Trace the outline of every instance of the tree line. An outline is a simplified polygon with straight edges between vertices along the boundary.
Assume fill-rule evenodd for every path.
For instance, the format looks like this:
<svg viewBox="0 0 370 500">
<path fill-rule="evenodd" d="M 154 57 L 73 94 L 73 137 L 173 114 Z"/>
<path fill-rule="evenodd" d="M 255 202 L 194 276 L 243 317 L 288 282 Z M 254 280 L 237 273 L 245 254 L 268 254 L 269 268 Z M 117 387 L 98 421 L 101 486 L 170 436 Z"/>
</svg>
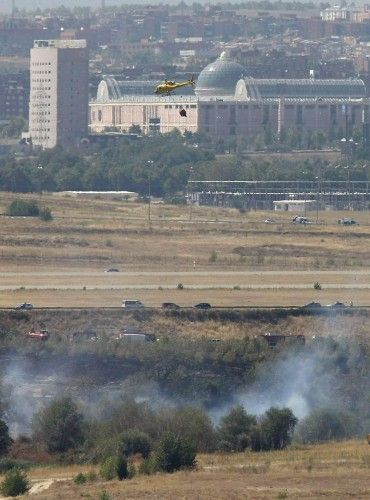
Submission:
<svg viewBox="0 0 370 500">
<path fill-rule="evenodd" d="M 232 155 L 216 155 L 218 147 L 222 153 L 227 146 L 226 142 L 216 144 L 216 149 L 210 147 L 210 142 L 205 135 L 188 133 L 183 136 L 177 132 L 153 137 L 145 137 L 135 140 L 126 139 L 106 145 L 91 144 L 82 150 L 68 151 L 59 147 L 41 152 L 30 158 L 17 157 L 13 154 L 0 157 L 0 191 L 29 192 L 74 190 L 125 190 L 137 192 L 143 197 L 150 195 L 171 199 L 178 194 L 185 194 L 189 180 L 297 180 L 315 181 L 318 177 L 322 180 L 367 180 L 370 175 L 370 166 L 361 155 L 351 161 L 350 173 L 346 161 L 334 165 L 320 159 L 306 160 L 256 159 L 241 153 L 236 144 L 228 145 L 229 149 L 235 148 Z"/>
</svg>

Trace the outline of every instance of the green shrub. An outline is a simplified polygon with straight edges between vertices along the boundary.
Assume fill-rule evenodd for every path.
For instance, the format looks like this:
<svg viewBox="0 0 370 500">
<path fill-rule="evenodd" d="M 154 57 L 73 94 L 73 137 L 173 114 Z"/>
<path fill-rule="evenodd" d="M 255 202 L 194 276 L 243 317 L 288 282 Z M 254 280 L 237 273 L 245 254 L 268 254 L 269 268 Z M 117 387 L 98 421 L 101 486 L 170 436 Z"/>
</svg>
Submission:
<svg viewBox="0 0 370 500">
<path fill-rule="evenodd" d="M 39 216 L 40 212 L 39 208 L 36 202 L 34 201 L 14 200 L 8 207 L 7 214 L 10 216 L 32 216 L 36 217 Z"/>
<path fill-rule="evenodd" d="M 222 418 L 218 429 L 219 447 L 222 451 L 234 451 L 238 452 L 246 449 L 249 443 L 249 436 L 252 426 L 256 424 L 256 418 L 252 415 L 248 414 L 243 407 L 239 405 L 231 409 L 229 413 Z"/>
<path fill-rule="evenodd" d="M 157 468 L 156 464 L 155 459 L 153 456 L 149 456 L 149 457 L 143 460 L 140 465 L 138 470 L 139 474 L 148 475 L 150 475 L 156 472 Z"/>
<path fill-rule="evenodd" d="M 119 454 L 116 460 L 116 474 L 119 480 L 127 479 L 129 475 L 128 466 L 128 464 L 126 456 Z"/>
<path fill-rule="evenodd" d="M 89 471 L 86 476 L 88 481 L 91 482 L 93 482 L 97 480 L 97 474 L 93 471 Z"/>
<path fill-rule="evenodd" d="M 113 456 L 109 456 L 111 457 L 106 458 L 104 462 L 101 465 L 100 470 L 100 474 L 102 478 L 109 481 L 117 477 L 117 457 Z"/>
<path fill-rule="evenodd" d="M 184 288 L 184 287 L 183 283 L 178 283 L 177 288 L 179 290 L 183 290 Z"/>
<path fill-rule="evenodd" d="M 7 472 L 3 481 L 0 486 L 0 491 L 4 496 L 8 496 L 13 497 L 26 493 L 29 489 L 29 484 L 26 476 L 24 472 L 18 469 L 14 469 Z"/>
<path fill-rule="evenodd" d="M 214 249 L 211 253 L 210 257 L 209 258 L 209 262 L 212 263 L 216 262 L 218 257 L 218 255 L 216 251 Z"/>
<path fill-rule="evenodd" d="M 83 415 L 78 411 L 78 407 L 69 396 L 65 397 L 57 398 L 39 412 L 36 416 L 34 422 L 35 437 L 45 444 L 49 452 L 60 452 L 64 453 L 71 449 L 77 448 L 84 440 L 84 432 L 85 425 Z"/>
<path fill-rule="evenodd" d="M 85 484 L 87 482 L 87 478 L 86 475 L 80 472 L 80 473 L 76 475 L 73 479 L 74 483 L 78 485 Z"/>
<path fill-rule="evenodd" d="M 190 468 L 195 466 L 196 448 L 193 442 L 187 438 L 183 438 L 172 433 L 164 433 L 161 438 L 155 456 L 155 463 L 159 470 L 171 473 L 182 468 Z"/>
<path fill-rule="evenodd" d="M 14 459 L 10 458 L 4 458 L 0 459 L 0 474 L 3 474 L 11 470 L 16 469 L 28 469 L 33 465 L 32 462 L 21 460 Z"/>
<path fill-rule="evenodd" d="M 43 208 L 45 209 L 40 210 L 39 215 L 40 219 L 44 221 L 49 221 L 53 219 L 53 217 L 50 209 L 46 207 L 47 208 Z"/>
<path fill-rule="evenodd" d="M 290 443 L 293 432 L 298 420 L 289 408 L 282 408 L 282 409 L 271 407 L 263 416 L 259 424 L 254 427 L 251 431 L 251 447 L 253 451 L 259 451 L 275 449 L 283 449 Z"/>
<path fill-rule="evenodd" d="M 5 455 L 7 454 L 11 445 L 13 441 L 10 436 L 9 434 L 9 430 L 7 425 L 4 421 L 0 419 L 0 456 Z"/>
<path fill-rule="evenodd" d="M 315 290 L 321 290 L 322 288 L 321 284 L 319 282 L 315 282 L 313 286 Z"/>
<path fill-rule="evenodd" d="M 338 440 L 353 437 L 356 433 L 356 422 L 352 414 L 334 409 L 330 408 L 322 408 L 314 410 L 314 411 L 300 422 L 297 428 L 296 437 L 298 441 L 305 443 L 312 443 L 323 442 L 331 440 Z"/>
<path fill-rule="evenodd" d="M 110 500 L 111 498 L 109 494 L 108 494 L 106 490 L 104 490 L 100 493 L 99 498 L 99 500 Z"/>
<path fill-rule="evenodd" d="M 143 458 L 147 458 L 151 451 L 151 442 L 149 436 L 144 432 L 140 431 L 136 429 L 130 429 L 121 435 L 118 449 L 121 454 L 127 457 L 138 453 L 142 455 Z"/>
</svg>

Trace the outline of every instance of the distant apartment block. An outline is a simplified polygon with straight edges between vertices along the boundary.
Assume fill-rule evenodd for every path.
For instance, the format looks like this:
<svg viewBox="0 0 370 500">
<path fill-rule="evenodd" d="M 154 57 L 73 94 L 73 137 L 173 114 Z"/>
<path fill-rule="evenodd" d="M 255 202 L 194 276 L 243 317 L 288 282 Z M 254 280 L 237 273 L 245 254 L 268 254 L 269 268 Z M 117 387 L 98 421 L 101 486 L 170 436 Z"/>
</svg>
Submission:
<svg viewBox="0 0 370 500">
<path fill-rule="evenodd" d="M 29 96 L 29 80 L 27 72 L 20 72 L 16 74 L 0 75 L 0 120 L 10 120 L 20 116 L 21 116 L 28 120 Z"/>
<path fill-rule="evenodd" d="M 87 135 L 88 107 L 88 54 L 86 40 L 36 40 L 31 51 L 30 82 L 30 97 L 29 132 L 33 145 L 45 148 L 52 148 L 58 145 L 66 147 L 76 145 L 80 139 Z"/>
</svg>

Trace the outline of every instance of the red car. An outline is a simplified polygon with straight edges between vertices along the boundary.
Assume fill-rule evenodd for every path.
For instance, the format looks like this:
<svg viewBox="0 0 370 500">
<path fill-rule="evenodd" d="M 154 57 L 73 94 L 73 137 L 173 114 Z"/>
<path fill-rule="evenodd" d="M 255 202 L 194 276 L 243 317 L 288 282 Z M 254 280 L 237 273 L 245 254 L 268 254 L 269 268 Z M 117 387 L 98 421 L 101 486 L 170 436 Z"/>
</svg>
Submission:
<svg viewBox="0 0 370 500">
<path fill-rule="evenodd" d="M 40 340 L 47 340 L 49 337 L 49 332 L 46 330 L 41 330 L 37 331 L 33 329 L 30 330 L 30 331 L 26 333 L 26 335 L 28 338 Z"/>
</svg>

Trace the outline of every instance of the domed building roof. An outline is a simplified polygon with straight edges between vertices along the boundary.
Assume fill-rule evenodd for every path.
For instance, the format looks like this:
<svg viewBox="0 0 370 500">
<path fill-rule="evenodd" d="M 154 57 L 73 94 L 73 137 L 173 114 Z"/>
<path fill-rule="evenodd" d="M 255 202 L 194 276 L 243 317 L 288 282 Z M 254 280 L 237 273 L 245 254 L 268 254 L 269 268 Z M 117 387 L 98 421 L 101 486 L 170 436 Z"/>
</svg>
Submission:
<svg viewBox="0 0 370 500">
<path fill-rule="evenodd" d="M 197 80 L 195 91 L 196 95 L 200 96 L 225 95 L 234 95 L 237 82 L 244 76 L 246 72 L 243 66 L 229 59 L 228 58 L 225 52 L 223 52 L 218 59 L 205 67 L 200 73 Z"/>
</svg>

